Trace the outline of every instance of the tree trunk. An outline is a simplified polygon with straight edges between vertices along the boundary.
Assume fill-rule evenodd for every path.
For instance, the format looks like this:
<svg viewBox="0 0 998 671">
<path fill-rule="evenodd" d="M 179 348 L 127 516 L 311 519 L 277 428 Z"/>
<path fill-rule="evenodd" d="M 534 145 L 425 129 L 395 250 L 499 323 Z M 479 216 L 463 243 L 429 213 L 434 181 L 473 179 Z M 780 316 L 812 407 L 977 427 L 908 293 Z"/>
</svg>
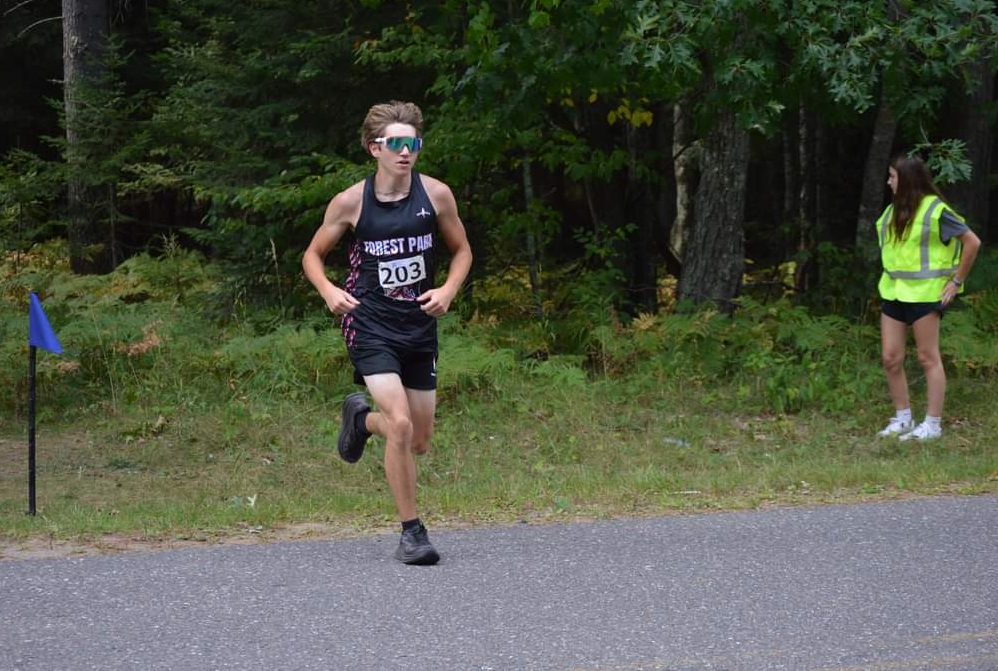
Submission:
<svg viewBox="0 0 998 671">
<path fill-rule="evenodd" d="M 655 117 L 655 135 L 654 146 L 659 150 L 661 157 L 657 164 L 659 179 L 655 205 L 658 229 L 654 238 L 658 257 L 664 260 L 666 272 L 678 278 L 681 267 L 681 257 L 674 254 L 671 249 L 672 226 L 677 217 L 678 189 L 674 151 L 669 151 L 674 145 L 674 105 L 669 102 L 661 102 L 656 106 Z"/>
<path fill-rule="evenodd" d="M 695 304 L 712 301 L 729 314 L 734 308 L 733 299 L 740 295 L 744 260 L 744 205 L 749 152 L 749 132 L 740 127 L 733 111 L 723 111 L 705 139 L 702 149 L 701 175 L 695 201 L 695 224 L 688 238 L 683 258 L 683 269 L 678 288 L 679 300 L 690 300 Z"/>
<path fill-rule="evenodd" d="M 75 273 L 89 274 L 109 272 L 113 266 L 113 242 L 109 223 L 103 212 L 106 208 L 101 188 L 88 179 L 88 158 L 82 145 L 88 133 L 98 132 L 84 124 L 84 89 L 100 87 L 102 79 L 102 61 L 107 45 L 109 26 L 107 0 L 62 0 L 64 91 L 66 135 L 67 140 L 66 159 L 68 166 L 68 237 L 70 249 L 70 267 Z"/>
<path fill-rule="evenodd" d="M 897 128 L 897 121 L 885 96 L 882 95 L 865 164 L 855 240 L 856 255 L 862 268 L 879 268 L 879 246 L 875 229 L 875 224 L 884 207 L 887 175 L 891 152 Z"/>
<path fill-rule="evenodd" d="M 672 154 L 674 158 L 676 181 L 676 212 L 669 236 L 669 251 L 678 261 L 683 259 L 688 238 L 694 223 L 694 198 L 697 186 L 699 155 L 700 149 L 694 134 L 691 116 L 692 112 L 688 104 L 676 103 L 673 113 L 674 124 Z"/>
<path fill-rule="evenodd" d="M 543 318 L 543 306 L 541 295 L 539 272 L 539 262 L 536 239 L 536 232 L 529 227 L 526 233 L 526 241 L 528 261 L 528 273 L 534 304 L 535 316 L 539 319 Z M 525 155 L 522 164 L 522 174 L 525 204 L 528 211 L 534 199 L 534 193 L 531 169 L 531 161 L 529 155 Z"/>
<path fill-rule="evenodd" d="M 485 245 L 479 244 L 478 219 L 474 214 L 472 207 L 472 186 L 473 182 L 469 181 L 463 189 L 460 210 L 463 214 L 462 221 L 464 223 L 471 246 L 477 258 L 477 262 L 473 263 L 466 280 L 462 285 L 461 294 L 466 305 L 473 305 L 475 284 L 478 278 L 476 267 L 484 267 L 487 262 L 485 255 Z"/>
<path fill-rule="evenodd" d="M 812 284 L 813 277 L 815 272 L 814 239 L 816 224 L 817 187 L 816 150 L 816 115 L 801 105 L 798 117 L 798 130 L 800 177 L 799 184 L 800 188 L 798 200 L 798 260 L 795 277 L 795 290 L 798 295 L 806 293 Z"/>
<path fill-rule="evenodd" d="M 880 270 L 879 247 L 875 224 L 885 205 L 886 183 L 891 155 L 898 126 L 887 92 L 887 82 L 882 80 L 880 101 L 868 150 L 864 170 L 861 197 L 855 237 L 855 254 L 858 268 L 869 269 L 868 276 L 872 283 Z M 896 0 L 887 0 L 887 19 L 896 25 L 907 12 Z"/>
<path fill-rule="evenodd" d="M 960 112 L 956 136 L 966 142 L 966 153 L 973 166 L 970 181 L 955 184 L 946 188 L 947 194 L 952 200 L 953 204 L 983 238 L 988 239 L 991 161 L 994 135 L 988 112 L 993 103 L 994 81 L 989 60 L 982 60 L 972 72 L 978 81 L 971 92 L 961 92 L 956 107 Z"/>
<path fill-rule="evenodd" d="M 783 225 L 788 227 L 798 220 L 799 214 L 800 180 L 800 166 L 798 110 L 789 106 L 783 117 L 783 123 L 781 136 L 783 160 L 783 198 L 781 216 Z"/>
<path fill-rule="evenodd" d="M 652 189 L 646 180 L 641 177 L 638 170 L 639 148 L 652 142 L 651 133 L 628 125 L 626 135 L 630 159 L 627 177 L 627 185 L 625 205 L 626 220 L 637 227 L 627 241 L 627 273 L 628 277 L 626 303 L 623 307 L 631 314 L 643 311 L 653 314 L 657 309 L 657 272 L 655 260 L 655 201 Z"/>
<path fill-rule="evenodd" d="M 631 289 L 634 284 L 631 251 L 632 241 L 621 238 L 618 234 L 628 221 L 628 209 L 627 204 L 629 181 L 629 173 L 617 172 L 607 179 L 595 178 L 586 178 L 583 182 L 594 230 L 598 244 L 608 246 L 610 252 L 607 259 L 614 269 L 624 278 L 625 286 L 619 296 L 629 299 Z M 619 126 L 610 126 L 604 122 L 605 111 L 598 111 L 596 106 L 587 106 L 585 113 L 585 124 L 583 129 L 594 146 L 609 150 L 628 142 L 627 131 L 621 131 Z M 619 304 L 621 300 L 615 300 L 616 307 L 627 307 Z"/>
</svg>

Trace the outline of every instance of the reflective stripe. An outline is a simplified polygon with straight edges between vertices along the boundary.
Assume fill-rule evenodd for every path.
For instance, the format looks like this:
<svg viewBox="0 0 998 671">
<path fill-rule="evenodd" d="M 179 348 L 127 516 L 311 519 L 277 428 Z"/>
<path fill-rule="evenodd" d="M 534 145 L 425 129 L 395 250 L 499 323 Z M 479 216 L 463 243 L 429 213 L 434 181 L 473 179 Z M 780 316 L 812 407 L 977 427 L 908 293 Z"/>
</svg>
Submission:
<svg viewBox="0 0 998 671">
<path fill-rule="evenodd" d="M 942 277 L 950 277 L 953 273 L 953 268 L 943 269 L 916 271 L 885 271 L 891 279 L 932 279 Z"/>
<path fill-rule="evenodd" d="M 887 238 L 887 227 L 892 218 L 893 212 L 893 204 L 887 206 L 887 208 L 882 216 L 882 220 L 879 243 L 881 248 L 885 245 Z"/>
<path fill-rule="evenodd" d="M 938 198 L 933 198 L 922 218 L 922 229 L 919 233 L 918 240 L 918 248 L 919 270 L 903 271 L 886 271 L 893 279 L 925 279 L 935 277 L 942 277 L 950 273 L 953 269 L 939 270 L 929 270 L 929 241 L 932 236 L 932 215 L 944 202 Z M 888 205 L 882 216 L 884 221 L 880 225 L 880 246 L 883 250 L 887 240 L 887 228 L 890 223 L 895 205 Z M 959 258 L 959 252 L 954 255 L 954 259 Z"/>
<path fill-rule="evenodd" d="M 885 270 L 891 279 L 931 279 L 950 276 L 953 272 L 952 268 L 938 269 L 930 269 L 929 246 L 931 236 L 933 213 L 942 205 L 942 201 L 935 197 L 927 209 L 923 217 L 919 243 L 920 265 L 920 271 L 897 271 Z"/>
<path fill-rule="evenodd" d="M 923 218 L 920 245 L 920 267 L 922 273 L 930 273 L 929 250 L 929 245 L 931 234 L 931 227 L 933 215 L 936 209 L 942 205 L 942 201 L 937 197 L 928 208 Z M 937 274 L 927 275 L 923 274 L 918 277 L 937 277 L 942 276 Z M 951 269 L 947 269 L 946 272 L 951 272 Z"/>
</svg>

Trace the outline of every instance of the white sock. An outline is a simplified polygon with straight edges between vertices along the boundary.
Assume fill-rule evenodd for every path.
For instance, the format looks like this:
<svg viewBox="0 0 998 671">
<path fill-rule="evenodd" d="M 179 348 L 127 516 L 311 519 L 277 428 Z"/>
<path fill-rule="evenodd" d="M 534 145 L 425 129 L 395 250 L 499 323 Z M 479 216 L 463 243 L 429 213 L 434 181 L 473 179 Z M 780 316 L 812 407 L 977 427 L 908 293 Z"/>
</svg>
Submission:
<svg viewBox="0 0 998 671">
<path fill-rule="evenodd" d="M 904 408 L 906 409 L 897 410 L 896 413 L 895 418 L 903 422 L 908 423 L 912 422 L 912 413 L 910 408 Z"/>
<path fill-rule="evenodd" d="M 925 424 L 933 428 L 937 429 L 941 429 L 941 417 L 938 417 L 926 415 L 924 421 Z"/>
</svg>

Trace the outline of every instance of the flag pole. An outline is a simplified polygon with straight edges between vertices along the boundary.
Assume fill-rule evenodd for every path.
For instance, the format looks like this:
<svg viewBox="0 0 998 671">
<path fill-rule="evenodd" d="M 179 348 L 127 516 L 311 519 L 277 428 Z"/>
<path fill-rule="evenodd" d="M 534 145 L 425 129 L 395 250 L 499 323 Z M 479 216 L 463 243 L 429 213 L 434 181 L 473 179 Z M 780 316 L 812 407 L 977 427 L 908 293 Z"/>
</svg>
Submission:
<svg viewBox="0 0 998 671">
<path fill-rule="evenodd" d="M 62 353 L 62 347 L 48 320 L 37 294 L 29 291 L 29 327 L 28 331 L 29 357 L 29 475 L 29 514 L 36 515 L 36 473 L 35 416 L 36 394 L 36 360 L 37 346 L 57 354 Z"/>
<path fill-rule="evenodd" d="M 28 437 L 29 449 L 28 453 L 29 489 L 29 515 L 36 515 L 36 459 L 35 420 L 36 388 L 36 361 L 37 347 L 32 344 L 29 348 L 29 380 Z"/>
</svg>

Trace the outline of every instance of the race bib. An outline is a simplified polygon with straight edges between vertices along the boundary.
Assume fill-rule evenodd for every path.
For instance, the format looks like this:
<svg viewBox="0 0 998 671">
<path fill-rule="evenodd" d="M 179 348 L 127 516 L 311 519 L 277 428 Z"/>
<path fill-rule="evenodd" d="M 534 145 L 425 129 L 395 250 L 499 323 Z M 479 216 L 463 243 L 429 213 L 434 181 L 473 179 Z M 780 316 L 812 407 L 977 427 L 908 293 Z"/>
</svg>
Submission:
<svg viewBox="0 0 998 671">
<path fill-rule="evenodd" d="M 378 269 L 380 286 L 386 289 L 392 289 L 417 283 L 426 278 L 427 274 L 425 262 L 423 255 L 389 261 L 379 262 Z"/>
</svg>

